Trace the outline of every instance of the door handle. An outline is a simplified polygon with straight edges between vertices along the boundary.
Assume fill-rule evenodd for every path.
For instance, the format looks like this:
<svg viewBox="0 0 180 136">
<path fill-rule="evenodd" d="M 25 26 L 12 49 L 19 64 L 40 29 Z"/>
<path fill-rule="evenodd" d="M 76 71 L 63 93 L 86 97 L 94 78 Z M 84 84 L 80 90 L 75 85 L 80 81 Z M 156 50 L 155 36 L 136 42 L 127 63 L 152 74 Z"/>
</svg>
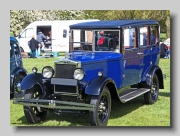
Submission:
<svg viewBox="0 0 180 136">
<path fill-rule="evenodd" d="M 144 54 L 141 52 L 136 53 L 139 55 L 140 55 Z"/>
</svg>

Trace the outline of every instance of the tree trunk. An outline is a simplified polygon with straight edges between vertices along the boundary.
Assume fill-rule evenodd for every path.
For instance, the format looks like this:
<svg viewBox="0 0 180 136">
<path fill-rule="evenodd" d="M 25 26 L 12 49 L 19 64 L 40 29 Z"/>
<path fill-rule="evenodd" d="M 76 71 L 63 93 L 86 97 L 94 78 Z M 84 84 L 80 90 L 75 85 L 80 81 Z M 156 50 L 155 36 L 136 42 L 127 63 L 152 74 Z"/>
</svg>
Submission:
<svg viewBox="0 0 180 136">
<path fill-rule="evenodd" d="M 167 16 L 166 21 L 166 38 L 170 38 L 170 18 L 171 17 Z"/>
</svg>

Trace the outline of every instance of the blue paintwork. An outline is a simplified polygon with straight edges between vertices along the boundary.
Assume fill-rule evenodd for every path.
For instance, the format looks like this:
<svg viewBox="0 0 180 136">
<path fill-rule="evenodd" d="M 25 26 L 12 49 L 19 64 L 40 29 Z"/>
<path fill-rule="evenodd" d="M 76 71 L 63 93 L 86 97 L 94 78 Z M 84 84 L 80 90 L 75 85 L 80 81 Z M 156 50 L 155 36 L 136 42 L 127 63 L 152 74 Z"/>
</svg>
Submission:
<svg viewBox="0 0 180 136">
<path fill-rule="evenodd" d="M 16 38 L 12 36 L 10 36 L 10 41 L 13 42 L 18 42 Z"/>
<path fill-rule="evenodd" d="M 25 90 L 30 89 L 36 84 L 39 84 L 41 87 L 44 86 L 42 82 L 43 76 L 41 73 L 31 73 L 33 74 L 28 74 L 23 80 L 21 83 L 21 90 Z"/>
<path fill-rule="evenodd" d="M 80 61 L 81 63 L 81 67 L 84 69 L 85 73 L 86 74 L 84 79 L 82 80 L 85 82 L 89 82 L 98 76 L 98 72 L 101 71 L 103 72 L 103 76 L 113 79 L 117 87 L 117 88 L 121 88 L 123 84 L 122 83 L 122 78 L 124 66 L 124 62 L 123 55 L 118 53 L 112 52 L 81 52 L 77 51 L 79 52 L 72 52 L 70 56 L 71 56 L 70 59 L 76 61 Z M 134 68 L 130 66 L 131 70 L 134 70 Z M 127 74 L 129 74 L 128 72 Z M 135 80 L 134 82 L 136 82 Z"/>
<path fill-rule="evenodd" d="M 12 94 L 13 90 L 13 83 L 16 75 L 20 74 L 18 73 L 24 73 L 22 74 L 27 75 L 27 71 L 23 68 L 23 64 L 21 54 L 21 52 L 16 53 L 16 55 L 14 51 L 14 46 L 11 46 L 12 43 L 12 45 L 16 44 L 18 47 L 19 51 L 20 51 L 19 44 L 18 46 L 18 42 L 15 37 L 10 36 L 10 47 L 12 48 L 12 52 L 9 52 L 13 54 L 12 55 L 10 58 L 10 90 Z"/>
<path fill-rule="evenodd" d="M 20 52 L 19 54 L 15 56 L 15 54 L 13 46 L 11 47 L 13 52 L 12 53 L 12 57 L 10 59 L 10 75 L 14 70 L 15 69 L 18 67 L 23 67 L 23 65 L 21 56 Z M 18 44 L 18 42 L 14 37 L 10 36 L 10 43 L 14 44 Z M 19 49 L 20 51 L 20 48 Z"/>
<path fill-rule="evenodd" d="M 153 65 L 157 65 L 157 66 L 159 65 L 159 61 L 158 61 L 160 56 L 159 55 L 160 50 L 158 45 L 154 46 L 148 46 L 140 48 L 140 52 L 143 52 L 143 55 L 141 57 L 142 65 L 141 63 L 140 73 L 141 77 L 141 81 L 145 81 L 146 79 L 146 75 L 152 66 Z"/>
<path fill-rule="evenodd" d="M 99 95 L 101 92 L 103 88 L 106 83 L 110 83 L 110 82 L 115 85 L 114 81 L 110 78 L 109 78 L 102 76 L 103 77 L 98 77 L 92 80 L 93 81 L 88 84 L 88 87 L 85 88 L 85 93 L 89 95 Z"/>
<path fill-rule="evenodd" d="M 151 65 L 159 65 L 158 59 L 159 55 L 159 47 L 158 45 L 156 46 L 149 46 L 141 47 L 140 49 L 136 48 L 128 49 L 125 50 L 125 55 L 113 52 L 96 52 L 78 51 L 74 51 L 70 53 L 70 59 L 76 61 L 80 61 L 81 63 L 81 67 L 84 69 L 85 73 L 85 78 L 82 80 L 85 82 L 89 82 L 96 78 L 97 78 L 99 70 L 103 72 L 103 76 L 113 79 L 116 85 L 117 89 L 141 82 L 142 81 L 146 81 L 147 76 L 146 75 L 150 69 Z M 122 77 L 124 73 L 125 77 Z M 139 53 L 144 53 L 142 54 L 137 54 Z"/>
<path fill-rule="evenodd" d="M 84 28 L 85 29 L 108 29 L 106 28 L 110 29 L 124 27 L 131 26 L 131 27 L 135 26 L 146 25 L 148 24 L 153 25 L 157 25 L 158 23 L 158 21 L 156 20 L 103 20 L 101 21 L 97 21 L 87 22 L 81 23 L 70 25 L 70 29 L 80 29 Z"/>
</svg>

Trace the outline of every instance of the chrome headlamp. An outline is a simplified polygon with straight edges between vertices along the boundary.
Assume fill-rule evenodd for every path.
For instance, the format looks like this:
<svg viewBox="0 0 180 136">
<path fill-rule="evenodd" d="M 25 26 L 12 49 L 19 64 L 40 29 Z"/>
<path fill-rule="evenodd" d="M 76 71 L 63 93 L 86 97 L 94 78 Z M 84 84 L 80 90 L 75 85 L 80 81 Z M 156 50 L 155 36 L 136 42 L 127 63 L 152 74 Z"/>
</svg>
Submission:
<svg viewBox="0 0 180 136">
<path fill-rule="evenodd" d="M 38 69 L 35 67 L 33 67 L 32 70 L 33 73 L 37 73 Z"/>
<path fill-rule="evenodd" d="M 51 78 L 54 74 L 54 69 L 53 68 L 49 66 L 45 66 L 42 70 L 42 73 L 43 77 L 47 78 Z"/>
<path fill-rule="evenodd" d="M 79 69 L 81 68 L 77 69 L 74 71 L 74 76 L 73 74 L 74 79 L 78 80 L 82 80 L 84 78 L 85 74 L 83 70 L 84 69 Z"/>
</svg>

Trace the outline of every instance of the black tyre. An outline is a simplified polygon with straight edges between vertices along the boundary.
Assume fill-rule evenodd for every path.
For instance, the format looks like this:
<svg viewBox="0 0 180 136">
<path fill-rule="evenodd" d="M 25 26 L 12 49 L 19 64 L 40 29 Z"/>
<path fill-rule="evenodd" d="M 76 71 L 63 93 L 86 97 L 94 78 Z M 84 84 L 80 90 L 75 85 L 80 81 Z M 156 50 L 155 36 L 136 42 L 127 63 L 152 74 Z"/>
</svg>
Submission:
<svg viewBox="0 0 180 136">
<path fill-rule="evenodd" d="M 32 124 L 39 123 L 40 121 L 44 121 L 46 117 L 47 113 L 47 111 L 46 110 L 42 110 L 40 107 L 24 106 L 24 113 L 26 118 L 28 122 Z M 37 91 L 37 88 L 33 88 L 29 90 L 27 90 L 27 92 L 24 97 L 24 99 L 37 99 L 41 98 L 42 94 L 41 91 Z"/>
<path fill-rule="evenodd" d="M 22 81 L 26 75 L 20 74 L 16 75 L 16 76 L 14 80 L 13 87 L 13 98 L 17 98 L 18 94 L 19 96 L 20 90 L 20 86 Z"/>
<path fill-rule="evenodd" d="M 158 78 L 156 74 L 154 74 L 151 85 L 150 86 L 150 91 L 144 94 L 144 99 L 146 104 L 153 104 L 157 101 L 159 92 L 159 83 Z"/>
<path fill-rule="evenodd" d="M 99 96 L 92 96 L 90 103 L 91 104 L 95 104 L 95 107 L 94 111 L 90 111 L 89 113 L 90 117 L 90 122 L 91 126 L 105 126 L 107 125 L 111 110 L 111 96 L 108 88 L 106 87 L 105 87 Z"/>
</svg>

